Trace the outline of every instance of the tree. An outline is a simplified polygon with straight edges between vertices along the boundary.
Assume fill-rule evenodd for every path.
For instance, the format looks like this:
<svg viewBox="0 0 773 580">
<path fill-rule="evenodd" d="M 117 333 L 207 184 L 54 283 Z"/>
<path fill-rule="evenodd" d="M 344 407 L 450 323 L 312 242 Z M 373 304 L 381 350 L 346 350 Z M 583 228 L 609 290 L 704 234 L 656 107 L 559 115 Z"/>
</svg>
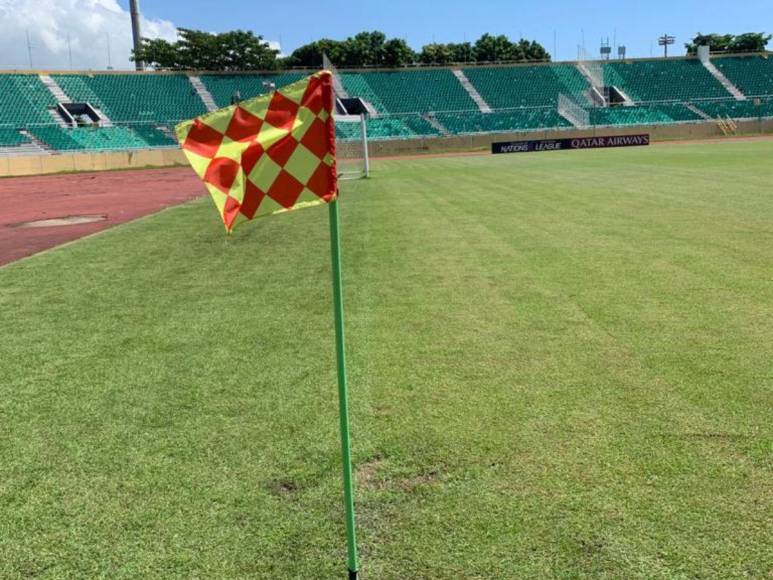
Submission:
<svg viewBox="0 0 773 580">
<path fill-rule="evenodd" d="M 133 51 L 131 60 L 139 60 L 156 69 L 179 70 L 210 70 L 229 71 L 252 70 L 268 70 L 276 68 L 278 51 L 270 48 L 261 36 L 255 36 L 252 32 L 239 30 L 218 34 L 188 29 L 178 29 L 179 39 L 172 44 L 164 40 L 143 38 L 139 51 Z"/>
<path fill-rule="evenodd" d="M 449 45 L 433 43 L 424 46 L 418 58 L 422 64 L 446 64 L 454 62 L 454 54 Z"/>
<path fill-rule="evenodd" d="M 462 42 L 464 43 L 450 44 L 448 46 L 453 53 L 452 62 L 459 63 L 464 63 L 475 62 L 475 52 L 473 46 L 468 42 Z"/>
<path fill-rule="evenodd" d="M 768 43 L 771 39 L 771 36 L 764 33 L 747 33 L 736 36 L 729 34 L 722 35 L 714 33 L 705 35 L 698 33 L 693 40 L 685 45 L 688 55 L 697 55 L 698 47 L 703 46 L 710 46 L 710 53 L 735 52 L 761 52 L 765 50 Z"/>
<path fill-rule="evenodd" d="M 412 63 L 415 57 L 413 52 L 403 40 L 395 38 L 388 40 L 383 32 L 377 31 L 359 33 L 342 41 L 325 39 L 302 46 L 295 50 L 283 63 L 287 66 L 314 68 L 322 66 L 322 55 L 324 52 L 335 66 L 401 66 Z"/>
<path fill-rule="evenodd" d="M 513 55 L 513 45 L 505 35 L 493 36 L 487 33 L 479 38 L 474 47 L 477 62 L 492 62 L 510 60 Z"/>
<path fill-rule="evenodd" d="M 288 67 L 320 68 L 323 64 L 323 54 L 326 54 L 333 64 L 340 64 L 343 60 L 344 43 L 335 40 L 327 39 L 323 39 L 304 45 L 294 50 L 292 54 L 283 61 L 282 66 Z"/>
<path fill-rule="evenodd" d="M 765 51 L 768 43 L 773 37 L 764 33 L 746 33 L 734 37 L 729 47 L 729 52 L 760 52 Z"/>
<path fill-rule="evenodd" d="M 525 39 L 521 39 L 516 43 L 512 43 L 505 35 L 493 36 L 489 34 L 484 34 L 476 43 L 474 49 L 477 61 L 482 62 L 509 61 L 549 61 L 551 57 L 544 47 L 535 41 L 529 41 Z"/>
<path fill-rule="evenodd" d="M 461 63 L 475 62 L 475 52 L 470 42 L 442 44 L 434 43 L 423 46 L 421 52 L 418 56 L 418 61 L 424 64 L 438 64 Z"/>
<path fill-rule="evenodd" d="M 687 49 L 688 55 L 693 55 L 697 54 L 698 47 L 703 46 L 709 46 L 712 53 L 713 52 L 725 52 L 733 38 L 731 34 L 721 35 L 715 33 L 703 35 L 705 34 L 698 33 L 692 41 L 692 42 L 685 45 Z"/>
<path fill-rule="evenodd" d="M 394 38 L 385 42 L 383 46 L 383 58 L 382 62 L 384 66 L 393 67 L 405 66 L 413 63 L 416 59 L 416 55 L 403 39 Z"/>
</svg>

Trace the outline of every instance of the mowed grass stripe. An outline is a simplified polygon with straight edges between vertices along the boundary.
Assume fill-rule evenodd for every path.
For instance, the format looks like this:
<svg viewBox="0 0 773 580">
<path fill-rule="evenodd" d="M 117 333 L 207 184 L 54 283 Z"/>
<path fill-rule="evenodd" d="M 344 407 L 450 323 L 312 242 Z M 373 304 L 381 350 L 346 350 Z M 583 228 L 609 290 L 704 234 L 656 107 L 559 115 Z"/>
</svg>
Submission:
<svg viewBox="0 0 773 580">
<path fill-rule="evenodd" d="M 761 142 L 658 147 L 636 150 L 376 162 L 373 180 L 344 184 L 343 235 L 354 441 L 363 562 L 370 577 L 761 577 L 769 572 L 773 302 L 770 285 L 773 145 Z M 202 200 L 0 270 L 0 319 L 7 331 L 0 338 L 0 577 L 341 577 L 344 553 L 326 214 L 323 207 L 260 220 L 226 238 L 208 201 Z"/>
</svg>

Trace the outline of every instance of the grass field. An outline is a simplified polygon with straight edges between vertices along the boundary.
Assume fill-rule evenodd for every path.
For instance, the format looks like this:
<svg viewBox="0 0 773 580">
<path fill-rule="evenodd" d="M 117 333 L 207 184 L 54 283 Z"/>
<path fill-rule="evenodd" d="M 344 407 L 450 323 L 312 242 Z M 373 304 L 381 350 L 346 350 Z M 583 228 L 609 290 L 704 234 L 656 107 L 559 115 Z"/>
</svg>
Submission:
<svg viewBox="0 0 773 580">
<path fill-rule="evenodd" d="M 345 184 L 342 211 L 354 453 L 363 571 L 368 579 L 523 578 L 762 578 L 773 573 L 773 432 L 773 142 L 657 146 L 650 149 L 378 162 L 372 180 Z M 326 209 L 314 208 L 258 221 L 226 237 L 207 198 L 0 269 L 0 578 L 342 578 L 345 562 Z"/>
</svg>

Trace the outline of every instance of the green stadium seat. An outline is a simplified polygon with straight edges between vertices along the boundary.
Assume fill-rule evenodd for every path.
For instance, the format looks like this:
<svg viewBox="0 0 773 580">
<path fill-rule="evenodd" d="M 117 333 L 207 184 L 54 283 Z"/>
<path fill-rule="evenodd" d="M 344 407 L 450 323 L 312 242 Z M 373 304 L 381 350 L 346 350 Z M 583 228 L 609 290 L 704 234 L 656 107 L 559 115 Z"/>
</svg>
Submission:
<svg viewBox="0 0 773 580">
<path fill-rule="evenodd" d="M 11 128 L 0 128 L 0 146 L 5 147 L 11 147 L 30 143 L 29 138 L 25 135 L 21 134 L 18 130 Z"/>
<path fill-rule="evenodd" d="M 715 66 L 737 87 L 747 96 L 773 96 L 773 57 L 755 55 L 744 57 L 724 57 L 711 59 Z"/>
<path fill-rule="evenodd" d="M 451 70 L 447 69 L 420 69 L 405 71 L 379 71 L 356 73 L 341 72 L 342 83 L 348 94 L 370 101 L 379 112 L 398 113 L 424 113 L 436 111 L 452 111 L 479 110 L 477 106 Z"/>
<path fill-rule="evenodd" d="M 138 149 L 147 148 L 148 144 L 130 129 L 125 127 L 104 127 L 98 128 L 84 127 L 67 129 L 56 126 L 47 126 L 43 127 L 31 127 L 30 131 L 38 139 L 56 151 L 72 151 L 83 150 L 88 151 Z"/>
<path fill-rule="evenodd" d="M 56 100 L 35 74 L 1 74 L 0 79 L 0 126 L 8 125 L 18 129 L 34 123 L 52 123 L 52 118 L 48 109 L 57 105 Z"/>
<path fill-rule="evenodd" d="M 452 134 L 465 134 L 526 131 L 564 127 L 571 127 L 571 124 L 558 114 L 555 108 L 550 108 L 499 110 L 489 113 L 474 112 L 456 113 L 437 113 L 437 120 Z"/>
<path fill-rule="evenodd" d="M 717 101 L 695 102 L 695 106 L 713 118 L 722 118 L 745 119 L 773 117 L 773 98 L 751 98 L 745 101 L 739 101 L 732 99 Z"/>
<path fill-rule="evenodd" d="M 370 118 L 366 121 L 369 140 L 404 139 L 422 137 L 435 137 L 440 135 L 439 131 L 428 121 L 419 114 L 413 115 L 400 115 L 389 117 Z M 346 141 L 357 140 L 361 138 L 359 125 L 355 123 L 336 123 L 336 136 L 338 140 Z"/>
<path fill-rule="evenodd" d="M 603 66 L 605 85 L 620 87 L 630 99 L 636 102 L 669 101 L 687 101 L 695 99 L 724 98 L 730 95 L 722 85 L 703 65 L 697 58 L 688 59 L 665 59 L 608 63 Z"/>
<path fill-rule="evenodd" d="M 647 105 L 628 107 L 622 106 L 590 109 L 590 116 L 591 124 L 595 126 L 603 126 L 612 125 L 616 126 L 665 124 L 679 122 L 702 121 L 701 117 L 682 104 L 677 103 L 673 104 Z"/>
<path fill-rule="evenodd" d="M 110 74 L 88 75 L 56 74 L 51 76 L 74 101 L 88 102 L 101 109 L 114 123 L 149 123 L 156 122 L 165 123 L 186 120 L 206 112 L 205 106 L 186 75 L 161 73 L 143 73 L 139 74 Z"/>
<path fill-rule="evenodd" d="M 560 93 L 574 97 L 577 102 L 589 104 L 585 95 L 590 90 L 590 86 L 577 68 L 571 65 L 556 64 L 554 65 L 530 65 L 499 67 L 477 67 L 464 69 L 464 73 L 492 109 L 507 109 L 517 107 L 542 107 L 550 105 L 557 105 Z"/>
<path fill-rule="evenodd" d="M 164 132 L 159 127 L 148 125 L 132 125 L 131 128 L 137 136 L 143 140 L 149 147 L 163 147 L 176 146 L 178 145 L 177 141 Z"/>
<path fill-rule="evenodd" d="M 237 91 L 243 99 L 253 98 L 270 90 L 264 83 L 273 83 L 278 89 L 304 78 L 309 72 L 288 72 L 275 74 L 256 74 L 252 73 L 236 74 L 206 74 L 199 77 L 219 107 L 231 106 L 231 99 Z"/>
</svg>

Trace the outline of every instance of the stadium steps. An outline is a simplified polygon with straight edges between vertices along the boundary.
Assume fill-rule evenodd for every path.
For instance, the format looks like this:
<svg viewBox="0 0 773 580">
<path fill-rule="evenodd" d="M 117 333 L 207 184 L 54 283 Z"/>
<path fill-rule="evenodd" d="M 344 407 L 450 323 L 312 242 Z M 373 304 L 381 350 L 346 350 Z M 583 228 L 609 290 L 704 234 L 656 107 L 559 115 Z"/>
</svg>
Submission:
<svg viewBox="0 0 773 580">
<path fill-rule="evenodd" d="M 636 106 L 634 102 L 626 92 L 625 90 L 618 86 L 615 86 L 615 88 L 623 99 L 623 106 L 627 107 L 631 107 Z"/>
<path fill-rule="evenodd" d="M 40 155 L 47 155 L 49 152 L 40 148 L 39 146 L 31 142 L 15 146 L 0 146 L 0 158 L 9 157 L 29 156 Z"/>
<path fill-rule="evenodd" d="M 68 124 L 57 111 L 57 110 L 52 108 L 48 110 L 53 122 L 58 126 L 62 128 L 67 128 Z"/>
<path fill-rule="evenodd" d="M 491 113 L 492 109 L 486 102 L 477 90 L 468 79 L 463 70 L 459 69 L 456 69 L 452 71 L 463 87 L 476 104 L 482 113 Z"/>
<path fill-rule="evenodd" d="M 429 113 L 421 116 L 435 129 L 442 135 L 447 137 L 450 133 L 446 127 L 442 125 L 435 115 L 433 113 Z M 489 108 L 489 114 L 491 111 Z"/>
<path fill-rule="evenodd" d="M 92 104 L 92 107 L 101 121 L 99 123 L 101 127 L 107 127 L 105 128 L 113 127 L 114 125 L 110 118 L 107 116 L 103 110 L 97 107 Z"/>
<path fill-rule="evenodd" d="M 39 154 L 51 154 L 51 148 L 47 146 L 44 142 L 40 140 L 34 135 L 30 131 L 22 130 L 21 133 L 23 135 L 29 140 L 31 147 L 29 151 L 28 155 Z"/>
<path fill-rule="evenodd" d="M 590 87 L 585 97 L 593 104 L 604 106 L 607 106 L 607 100 L 604 95 L 603 86 L 597 86 L 597 84 L 587 67 L 582 63 L 577 62 L 575 66 L 580 73 L 584 78 Z"/>
<path fill-rule="evenodd" d="M 67 95 L 58 83 L 48 74 L 40 74 L 39 77 L 44 86 L 48 89 L 57 101 L 59 103 L 70 103 L 72 102 L 71 98 Z"/>
<path fill-rule="evenodd" d="M 746 96 L 742 93 L 740 89 L 733 84 L 713 63 L 708 60 L 703 62 L 704 66 L 725 88 L 736 100 L 741 101 L 746 100 Z"/>
<path fill-rule="evenodd" d="M 690 110 L 705 120 L 711 121 L 713 118 L 695 105 L 691 103 L 685 103 L 685 106 Z"/>
<path fill-rule="evenodd" d="M 213 97 L 209 91 L 198 76 L 190 75 L 189 80 L 206 107 L 208 111 L 214 111 L 218 109 L 218 107 Z"/>
<path fill-rule="evenodd" d="M 339 98 L 345 99 L 350 97 L 343 84 L 341 80 L 340 76 L 337 71 L 333 71 L 333 86 L 335 95 Z"/>
</svg>

